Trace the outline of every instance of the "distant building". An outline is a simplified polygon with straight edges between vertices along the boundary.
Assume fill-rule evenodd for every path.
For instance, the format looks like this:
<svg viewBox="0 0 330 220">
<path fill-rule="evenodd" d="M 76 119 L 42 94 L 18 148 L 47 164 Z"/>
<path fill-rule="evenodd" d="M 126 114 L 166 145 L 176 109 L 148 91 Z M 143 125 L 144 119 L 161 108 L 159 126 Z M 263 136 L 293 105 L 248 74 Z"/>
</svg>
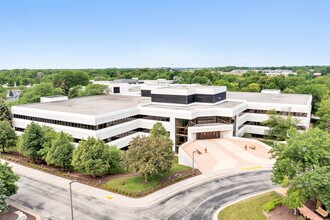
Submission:
<svg viewBox="0 0 330 220">
<path fill-rule="evenodd" d="M 241 75 L 247 72 L 249 70 L 236 69 L 234 70 L 233 70 L 229 72 L 224 72 L 224 74 L 228 74 Z"/>
<path fill-rule="evenodd" d="M 316 77 L 322 76 L 322 73 L 313 73 L 313 76 Z"/>
<path fill-rule="evenodd" d="M 297 73 L 292 71 L 293 70 L 282 70 L 278 69 L 276 70 L 262 70 L 262 72 L 266 74 L 268 76 L 286 76 L 286 77 L 290 75 L 297 75 Z"/>
</svg>

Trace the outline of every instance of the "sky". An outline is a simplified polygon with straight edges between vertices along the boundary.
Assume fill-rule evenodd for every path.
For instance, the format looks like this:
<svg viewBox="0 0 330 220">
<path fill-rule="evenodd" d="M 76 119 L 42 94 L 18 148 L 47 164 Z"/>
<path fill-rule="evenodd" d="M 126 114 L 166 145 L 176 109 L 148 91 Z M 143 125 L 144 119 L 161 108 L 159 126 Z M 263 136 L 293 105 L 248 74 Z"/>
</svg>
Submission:
<svg viewBox="0 0 330 220">
<path fill-rule="evenodd" d="M 330 65 L 330 0 L 324 0 L 161 0 L 0 0 L 0 69 L 29 68 L 84 68 L 167 67 L 198 67 L 239 66 Z"/>
</svg>

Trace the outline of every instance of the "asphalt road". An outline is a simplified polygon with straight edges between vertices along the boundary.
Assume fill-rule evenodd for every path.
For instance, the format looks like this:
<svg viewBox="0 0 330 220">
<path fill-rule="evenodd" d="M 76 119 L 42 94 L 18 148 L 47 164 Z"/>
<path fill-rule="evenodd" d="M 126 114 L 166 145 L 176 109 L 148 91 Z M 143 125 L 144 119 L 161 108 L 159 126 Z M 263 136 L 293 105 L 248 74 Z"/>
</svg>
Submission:
<svg viewBox="0 0 330 220">
<path fill-rule="evenodd" d="M 117 219 L 121 220 L 132 219 L 194 219 L 198 220 L 203 219 L 212 219 L 214 212 L 224 204 L 228 202 L 233 201 L 247 195 L 274 188 L 270 180 L 271 171 L 259 171 L 257 172 L 251 172 L 236 174 L 231 176 L 219 178 L 206 183 L 191 187 L 165 199 L 152 206 L 138 208 L 126 207 L 108 203 L 92 197 L 81 194 L 73 193 L 74 202 L 74 217 L 78 220 L 96 220 Z M 19 189 L 18 193 L 10 199 L 15 202 L 30 208 L 43 217 L 55 217 L 61 220 L 71 219 L 70 211 L 69 194 L 68 190 L 29 178 L 22 175 L 18 183 Z"/>
</svg>

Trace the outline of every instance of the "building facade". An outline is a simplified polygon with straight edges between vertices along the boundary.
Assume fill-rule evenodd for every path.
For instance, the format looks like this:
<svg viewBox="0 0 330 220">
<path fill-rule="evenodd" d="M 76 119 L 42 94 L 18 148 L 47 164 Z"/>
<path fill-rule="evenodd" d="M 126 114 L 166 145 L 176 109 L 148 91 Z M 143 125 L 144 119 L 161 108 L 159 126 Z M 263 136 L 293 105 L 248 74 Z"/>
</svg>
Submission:
<svg viewBox="0 0 330 220">
<path fill-rule="evenodd" d="M 177 151 L 179 146 L 188 141 L 196 139 L 223 138 L 234 136 L 242 136 L 246 133 L 256 136 L 262 136 L 268 128 L 261 125 L 261 122 L 268 119 L 267 110 L 274 109 L 284 117 L 290 114 L 299 120 L 298 129 L 303 130 L 309 128 L 311 113 L 311 95 L 295 94 L 284 94 L 274 91 L 265 91 L 261 93 L 227 92 L 226 87 L 216 86 L 179 85 L 164 87 L 147 87 L 141 90 L 141 96 L 134 96 L 115 94 L 85 97 L 59 101 L 12 106 L 13 125 L 19 134 L 32 122 L 53 127 L 57 131 L 63 131 L 72 135 L 77 142 L 90 136 L 102 139 L 110 145 L 115 145 L 119 148 L 126 148 L 133 137 L 140 135 L 148 135 L 149 131 L 156 122 L 161 122 L 169 133 L 174 144 L 173 150 Z"/>
</svg>

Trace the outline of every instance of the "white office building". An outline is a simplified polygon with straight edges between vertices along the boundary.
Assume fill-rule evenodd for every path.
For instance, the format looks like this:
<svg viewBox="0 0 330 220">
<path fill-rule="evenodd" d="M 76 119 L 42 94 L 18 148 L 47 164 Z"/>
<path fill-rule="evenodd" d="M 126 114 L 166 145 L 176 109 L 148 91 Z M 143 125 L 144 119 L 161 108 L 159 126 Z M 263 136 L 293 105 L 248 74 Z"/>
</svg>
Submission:
<svg viewBox="0 0 330 220">
<path fill-rule="evenodd" d="M 132 138 L 142 134 L 147 135 L 149 131 L 156 122 L 161 122 L 169 133 L 174 144 L 173 150 L 177 151 L 178 147 L 189 140 L 213 138 L 224 138 L 234 136 L 242 136 L 246 133 L 261 137 L 268 128 L 261 125 L 261 122 L 267 119 L 267 110 L 274 109 L 284 116 L 289 113 L 299 119 L 298 129 L 308 129 L 310 121 L 312 96 L 301 94 L 282 94 L 278 91 L 272 90 L 266 90 L 260 93 L 232 92 L 227 92 L 225 87 L 217 86 L 177 85 L 179 86 L 151 87 L 142 88 L 140 96 L 134 96 L 115 94 L 85 97 L 66 100 L 55 97 L 54 102 L 47 98 L 47 102 L 14 106 L 12 107 L 13 125 L 19 134 L 32 122 L 53 127 L 57 131 L 63 131 L 72 135 L 77 142 L 90 136 L 100 138 L 110 145 L 115 145 L 119 148 L 127 147 Z"/>
</svg>

